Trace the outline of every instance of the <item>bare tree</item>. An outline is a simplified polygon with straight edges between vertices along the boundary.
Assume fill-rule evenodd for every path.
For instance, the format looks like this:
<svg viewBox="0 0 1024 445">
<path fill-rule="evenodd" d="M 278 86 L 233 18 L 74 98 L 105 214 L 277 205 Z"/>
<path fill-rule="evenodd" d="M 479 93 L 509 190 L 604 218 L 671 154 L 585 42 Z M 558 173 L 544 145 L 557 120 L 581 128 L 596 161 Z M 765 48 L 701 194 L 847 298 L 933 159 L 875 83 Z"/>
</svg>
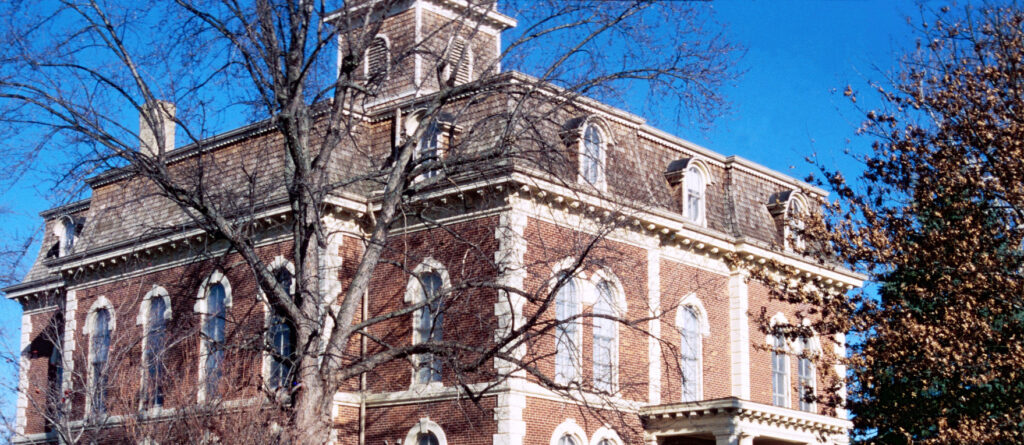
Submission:
<svg viewBox="0 0 1024 445">
<path fill-rule="evenodd" d="M 479 397 L 471 382 L 502 381 L 514 373 L 526 374 L 568 397 L 595 390 L 559 378 L 539 364 L 552 357 L 531 345 L 556 336 L 563 325 L 603 317 L 642 331 L 646 314 L 583 314 L 567 319 L 551 316 L 556 294 L 577 274 L 616 261 L 615 249 L 603 241 L 607 232 L 630 229 L 631 215 L 643 209 L 650 189 L 609 197 L 593 187 L 576 185 L 575 153 L 565 149 L 566 123 L 595 98 L 613 100 L 647 91 L 645 97 L 667 97 L 695 117 L 710 119 L 722 108 L 716 87 L 731 78 L 729 67 L 734 48 L 705 28 L 703 6 L 671 2 L 522 2 L 505 6 L 526 25 L 498 51 L 478 54 L 472 79 L 463 78 L 470 56 L 453 42 L 483 34 L 484 17 L 497 7 L 493 1 L 470 1 L 459 15 L 414 43 L 393 46 L 388 66 L 401 67 L 416 59 L 428 65 L 406 109 L 416 114 L 384 116 L 393 133 L 390 147 L 374 146 L 369 116 L 400 72 L 370 71 L 364 63 L 382 24 L 378 17 L 400 1 L 348 2 L 338 8 L 315 2 L 178 1 L 117 7 L 98 2 L 64 0 L 45 7 L 23 8 L 19 1 L 5 8 L 7 45 L 0 85 L 4 129 L 30 129 L 11 143 L 33 140 L 17 158 L 50 156 L 55 143 L 67 161 L 66 189 L 78 190 L 86 177 L 121 181 L 123 198 L 138 208 L 170 202 L 175 210 L 171 217 L 143 222 L 147 236 L 166 236 L 192 229 L 203 231 L 206 248 L 234 258 L 254 278 L 260 298 L 290 325 L 299 343 L 284 357 L 263 341 L 247 347 L 289 362 L 289 390 L 260 386 L 281 411 L 282 439 L 294 443 L 321 443 L 330 435 L 332 396 L 346 384 L 395 362 L 407 361 L 421 373 L 440 363 L 470 398 Z M 494 257 L 485 245 L 496 241 L 447 224 L 442 219 L 462 209 L 502 207 L 537 189 L 508 179 L 517 174 L 564 187 L 579 195 L 609 200 L 609 212 L 590 214 L 587 206 L 569 208 L 588 229 L 545 247 L 549 254 L 522 264 Z M 399 308 L 367 306 L 366 296 L 375 279 L 423 280 L 416 267 L 424 258 L 411 245 L 421 241 L 406 232 L 412 227 L 436 228 L 466 253 L 459 271 L 443 286 L 419 282 L 427 297 Z M 466 328 L 488 339 L 483 342 L 423 335 L 413 345 L 388 329 L 415 313 L 460 320 L 476 316 L 474 297 L 485 294 L 527 308 L 521 318 L 500 322 L 483 318 Z M 325 291 L 340 271 L 323 261 L 341 232 L 335 222 L 353 219 L 361 236 L 357 264 L 351 265 L 338 297 Z M 269 134 L 241 152 L 217 149 L 225 138 L 209 138 L 238 114 L 259 122 L 252 127 Z M 259 243 L 271 236 L 286 236 L 290 243 L 291 279 L 283 281 Z M 506 278 L 520 270 L 548 271 L 561 258 L 573 258 L 553 280 L 512 286 Z M 422 149 L 421 139 L 438 130 L 444 135 L 444 156 Z M 143 129 L 158 129 L 172 121 L 177 132 L 147 131 L 140 150 L 138 133 L 127 123 L 138 112 Z M 362 214 L 338 216 L 333 203 L 347 199 L 365 204 Z M 499 183 L 482 197 L 452 193 L 482 181 Z M 287 218 L 270 221 L 261 217 L 268 208 L 288 206 Z M 537 77 L 499 70 L 510 65 L 529 68 Z M 186 138 L 188 149 L 175 148 L 174 135 Z"/>
</svg>

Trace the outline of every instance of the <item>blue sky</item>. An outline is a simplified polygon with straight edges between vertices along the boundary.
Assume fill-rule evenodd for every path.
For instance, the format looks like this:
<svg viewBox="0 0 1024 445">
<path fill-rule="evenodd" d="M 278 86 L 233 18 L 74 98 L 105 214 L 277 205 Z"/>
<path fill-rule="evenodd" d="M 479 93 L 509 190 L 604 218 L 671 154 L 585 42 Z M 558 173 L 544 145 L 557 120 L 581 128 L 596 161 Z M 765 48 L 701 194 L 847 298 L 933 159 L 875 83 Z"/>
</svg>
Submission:
<svg viewBox="0 0 1024 445">
<path fill-rule="evenodd" d="M 718 1 L 710 5 L 731 39 L 747 48 L 739 66 L 746 74 L 724 92 L 731 104 L 732 112 L 714 123 L 709 131 L 666 125 L 665 130 L 727 155 L 735 154 L 799 178 L 814 170 L 802 159 L 815 152 L 825 164 L 846 171 L 848 177 L 853 177 L 860 168 L 842 153 L 848 147 L 856 151 L 865 150 L 869 142 L 852 136 L 861 118 L 841 93 L 848 83 L 857 91 L 866 92 L 868 79 L 877 81 L 895 65 L 900 51 L 913 46 L 913 36 L 904 18 L 917 15 L 915 3 L 874 0 L 794 1 Z M 0 204 L 14 213 L 0 216 L 7 233 L 25 234 L 37 229 L 39 212 L 51 206 L 40 175 L 29 175 L 7 190 L 0 190 Z M 20 306 L 5 299 L 0 302 L 0 324 L 3 328 L 2 348 L 17 349 L 20 324 Z M 13 409 L 13 394 L 0 395 L 0 408 L 7 412 Z M 35 245 L 28 259 L 33 259 L 37 250 Z"/>
</svg>

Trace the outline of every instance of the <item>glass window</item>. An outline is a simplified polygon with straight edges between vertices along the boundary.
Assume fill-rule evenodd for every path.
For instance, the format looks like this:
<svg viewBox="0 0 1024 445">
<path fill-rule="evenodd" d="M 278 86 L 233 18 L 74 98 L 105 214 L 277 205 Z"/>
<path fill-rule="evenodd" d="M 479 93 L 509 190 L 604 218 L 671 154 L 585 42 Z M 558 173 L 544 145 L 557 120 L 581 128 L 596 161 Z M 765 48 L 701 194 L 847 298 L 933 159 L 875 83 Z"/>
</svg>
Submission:
<svg viewBox="0 0 1024 445">
<path fill-rule="evenodd" d="M 439 152 L 438 151 L 438 141 L 440 134 L 440 128 L 436 121 L 431 121 L 426 129 L 423 133 L 417 146 L 416 157 L 418 161 L 422 162 L 433 163 L 438 161 Z M 423 178 L 431 178 L 437 176 L 441 170 L 435 167 L 425 171 L 421 176 Z"/>
<path fill-rule="evenodd" d="M 579 295 L 576 283 L 573 279 L 567 279 L 556 295 L 556 341 L 555 378 L 558 383 L 567 383 L 577 378 L 578 374 L 578 351 L 576 342 L 579 330 L 578 322 L 575 318 L 579 315 Z"/>
<path fill-rule="evenodd" d="M 440 292 L 442 285 L 441 276 L 434 272 L 421 275 L 422 297 L 426 303 L 418 312 L 416 328 L 418 341 L 443 341 L 443 315 Z M 441 382 L 441 358 L 433 354 L 421 354 L 418 361 L 419 365 L 417 372 L 417 381 L 420 383 Z"/>
<path fill-rule="evenodd" d="M 599 391 L 610 392 L 614 391 L 614 378 L 617 329 L 617 324 L 615 320 L 599 317 L 603 316 L 615 316 L 614 306 L 615 292 L 611 284 L 605 280 L 597 285 L 597 299 L 593 310 L 595 314 L 593 331 L 594 337 L 593 345 L 594 349 L 593 355 L 594 371 L 594 388 Z"/>
<path fill-rule="evenodd" d="M 417 445 L 439 445 L 439 442 L 437 438 L 433 433 L 427 432 L 428 433 L 423 433 L 418 436 L 417 441 Z"/>
<path fill-rule="evenodd" d="M 774 335 L 773 342 L 774 347 L 771 353 L 772 371 L 772 402 L 774 406 L 788 407 L 787 393 L 788 383 L 788 370 L 785 350 L 785 340 L 784 336 L 780 331 Z"/>
<path fill-rule="evenodd" d="M 104 413 L 108 385 L 106 368 L 108 357 L 111 337 L 110 322 L 110 312 L 106 309 L 99 309 L 95 314 L 95 323 L 92 335 L 92 378 L 93 382 L 92 395 L 92 410 L 97 413 Z"/>
<path fill-rule="evenodd" d="M 208 397 L 217 396 L 217 386 L 222 373 L 222 363 L 224 355 L 225 330 L 226 322 L 226 294 L 224 286 L 219 282 L 209 287 L 207 298 L 207 312 L 203 330 L 206 339 L 207 353 L 205 366 L 206 370 L 206 389 Z"/>
<path fill-rule="evenodd" d="M 687 170 L 685 176 L 686 200 L 684 204 L 686 212 L 685 217 L 695 223 L 702 223 L 704 218 L 705 204 L 704 194 L 705 190 L 705 179 L 703 174 L 698 167 L 691 165 Z"/>
<path fill-rule="evenodd" d="M 159 296 L 155 296 L 149 300 L 149 319 L 147 323 L 146 342 L 144 357 L 147 371 L 146 392 L 146 402 L 148 406 L 163 406 L 164 397 L 162 383 L 166 372 L 163 359 L 164 353 L 166 329 L 166 314 L 167 306 L 165 300 Z"/>
<path fill-rule="evenodd" d="M 66 218 L 63 223 L 64 235 L 63 244 L 63 250 L 65 254 L 69 254 L 74 246 L 76 229 L 74 223 L 69 219 L 71 218 Z"/>
<path fill-rule="evenodd" d="M 681 339 L 680 347 L 682 380 L 682 401 L 694 401 L 699 400 L 701 396 L 699 392 L 701 375 L 700 362 L 702 351 L 702 340 L 698 315 L 695 308 L 688 306 L 680 308 L 682 312 L 680 329 Z"/>
<path fill-rule="evenodd" d="M 583 166 L 582 176 L 587 182 L 593 185 L 597 185 L 601 183 L 603 178 L 602 158 L 602 141 L 599 131 L 595 125 L 587 125 L 584 135 Z"/>
<path fill-rule="evenodd" d="M 276 309 L 274 314 L 271 318 L 268 333 L 271 351 L 271 361 L 269 383 L 272 388 L 276 388 L 289 385 L 287 384 L 295 378 L 292 374 L 294 359 L 294 353 L 296 337 L 293 323 Z M 277 281 L 281 287 L 291 294 L 293 279 L 292 273 L 285 268 L 279 268 L 275 274 Z"/>
<path fill-rule="evenodd" d="M 790 247 L 796 249 L 801 250 L 805 248 L 805 244 L 802 231 L 803 232 L 805 224 L 802 218 L 804 214 L 804 207 L 802 203 L 799 199 L 792 199 L 790 205 L 788 219 L 789 229 L 789 237 Z"/>
<path fill-rule="evenodd" d="M 802 338 L 803 353 L 799 360 L 798 366 L 800 403 L 799 406 L 801 411 L 815 412 L 815 404 L 813 400 L 807 401 L 806 397 L 815 395 L 815 381 L 816 373 L 814 361 L 808 355 L 810 352 L 810 341 L 806 338 Z"/>
<path fill-rule="evenodd" d="M 579 444 L 575 438 L 569 435 L 564 435 L 559 439 L 558 444 L 559 445 L 579 445 Z"/>
<path fill-rule="evenodd" d="M 609 439 L 603 439 L 596 445 L 615 445 L 615 443 Z"/>
</svg>

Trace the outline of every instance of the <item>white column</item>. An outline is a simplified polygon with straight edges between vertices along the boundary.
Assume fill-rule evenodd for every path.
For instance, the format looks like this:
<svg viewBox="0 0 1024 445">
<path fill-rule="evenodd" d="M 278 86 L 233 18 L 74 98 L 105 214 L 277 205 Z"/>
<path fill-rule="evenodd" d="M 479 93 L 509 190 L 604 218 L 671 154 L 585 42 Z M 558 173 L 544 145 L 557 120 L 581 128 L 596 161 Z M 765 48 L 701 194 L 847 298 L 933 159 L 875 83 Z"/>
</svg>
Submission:
<svg viewBox="0 0 1024 445">
<path fill-rule="evenodd" d="M 731 396 L 746 400 L 751 398 L 750 380 L 750 357 L 749 306 L 747 281 L 747 271 L 737 270 L 730 274 L 728 287 L 730 306 L 729 314 L 730 332 L 731 390 Z"/>
</svg>

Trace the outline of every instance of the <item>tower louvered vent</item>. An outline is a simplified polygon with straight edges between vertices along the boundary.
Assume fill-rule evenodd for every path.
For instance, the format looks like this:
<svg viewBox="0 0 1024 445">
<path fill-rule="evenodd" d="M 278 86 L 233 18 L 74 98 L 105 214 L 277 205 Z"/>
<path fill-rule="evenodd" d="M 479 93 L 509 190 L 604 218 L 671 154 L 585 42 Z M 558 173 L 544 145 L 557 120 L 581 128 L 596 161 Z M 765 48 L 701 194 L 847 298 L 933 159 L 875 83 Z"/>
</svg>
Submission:
<svg viewBox="0 0 1024 445">
<path fill-rule="evenodd" d="M 389 58 L 387 41 L 383 38 L 375 37 L 367 50 L 367 74 L 369 78 L 379 77 L 387 75 Z"/>
<path fill-rule="evenodd" d="M 449 55 L 448 63 L 453 69 L 457 68 L 455 79 L 455 84 L 462 84 L 471 81 L 472 56 L 471 52 L 467 49 L 465 40 L 461 38 L 457 38 L 453 41 Z"/>
</svg>

